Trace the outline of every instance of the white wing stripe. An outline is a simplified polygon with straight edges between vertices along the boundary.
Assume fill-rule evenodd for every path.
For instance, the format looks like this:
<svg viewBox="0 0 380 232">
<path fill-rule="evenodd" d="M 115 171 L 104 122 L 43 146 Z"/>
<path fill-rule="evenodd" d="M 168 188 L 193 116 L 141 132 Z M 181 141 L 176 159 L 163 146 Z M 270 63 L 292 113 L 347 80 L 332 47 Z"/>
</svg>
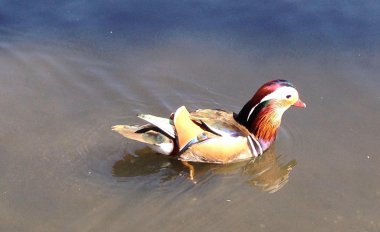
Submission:
<svg viewBox="0 0 380 232">
<path fill-rule="evenodd" d="M 259 155 L 257 152 L 257 151 L 253 143 L 251 136 L 249 136 L 247 137 L 249 142 L 250 148 L 252 152 L 254 157 L 258 157 Z"/>
<path fill-rule="evenodd" d="M 248 135 L 248 139 L 252 148 L 255 152 L 254 151 L 255 155 L 255 156 L 259 156 L 259 155 L 263 154 L 263 152 L 262 148 L 260 144 L 257 140 L 258 139 L 256 139 L 250 135 L 249 137 Z"/>
</svg>

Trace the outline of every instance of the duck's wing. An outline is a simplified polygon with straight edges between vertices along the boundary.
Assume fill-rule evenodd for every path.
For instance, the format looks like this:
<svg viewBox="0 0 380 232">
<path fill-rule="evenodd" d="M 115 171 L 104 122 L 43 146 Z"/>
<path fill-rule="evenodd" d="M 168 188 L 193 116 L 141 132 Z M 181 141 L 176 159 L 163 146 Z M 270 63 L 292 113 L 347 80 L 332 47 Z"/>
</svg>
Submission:
<svg viewBox="0 0 380 232">
<path fill-rule="evenodd" d="M 233 116 L 233 112 L 228 112 L 223 110 L 211 109 L 200 109 L 190 113 L 191 119 L 199 124 L 203 124 L 212 132 L 221 136 L 229 136 L 236 137 L 241 136 L 245 137 L 251 135 L 247 128 L 237 122 L 236 121 Z"/>
<path fill-rule="evenodd" d="M 185 107 L 181 107 L 174 113 L 174 124 L 177 134 L 180 155 L 179 158 L 184 161 L 218 163 L 228 163 L 246 159 L 258 156 L 259 154 L 252 142 L 249 131 L 241 127 L 240 124 L 234 122 L 233 114 L 228 112 L 217 110 L 200 110 L 190 113 L 186 109 Z"/>
<path fill-rule="evenodd" d="M 243 137 L 247 139 L 252 155 L 256 157 L 262 154 L 263 150 L 259 142 L 255 137 L 247 128 L 236 121 L 234 117 L 234 113 L 218 109 L 200 109 L 191 113 L 192 120 L 196 121 L 197 123 L 201 123 L 207 127 L 211 132 L 216 133 L 232 141 L 235 141 L 230 137 L 237 138 Z M 236 143 L 239 140 L 235 140 Z"/>
</svg>

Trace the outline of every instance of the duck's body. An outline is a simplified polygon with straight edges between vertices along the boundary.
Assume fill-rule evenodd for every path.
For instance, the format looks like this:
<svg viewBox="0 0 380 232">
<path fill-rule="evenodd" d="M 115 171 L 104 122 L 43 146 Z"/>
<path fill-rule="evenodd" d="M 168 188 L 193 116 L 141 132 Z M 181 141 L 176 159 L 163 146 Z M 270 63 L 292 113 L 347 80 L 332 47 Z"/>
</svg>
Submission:
<svg viewBox="0 0 380 232">
<path fill-rule="evenodd" d="M 229 163 L 252 158 L 261 155 L 264 151 L 268 149 L 275 139 L 277 130 L 280 125 L 282 114 L 292 105 L 305 108 L 305 104 L 298 98 L 298 93 L 292 84 L 284 80 L 275 80 L 264 84 L 238 114 L 221 110 L 202 109 L 189 113 L 184 106 L 177 109 L 175 113 L 171 115 L 169 119 L 144 114 L 137 116 L 150 123 L 142 126 L 116 125 L 113 129 L 128 138 L 149 144 L 155 150 L 163 154 L 177 156 L 180 160 L 196 162 L 221 163 Z"/>
</svg>

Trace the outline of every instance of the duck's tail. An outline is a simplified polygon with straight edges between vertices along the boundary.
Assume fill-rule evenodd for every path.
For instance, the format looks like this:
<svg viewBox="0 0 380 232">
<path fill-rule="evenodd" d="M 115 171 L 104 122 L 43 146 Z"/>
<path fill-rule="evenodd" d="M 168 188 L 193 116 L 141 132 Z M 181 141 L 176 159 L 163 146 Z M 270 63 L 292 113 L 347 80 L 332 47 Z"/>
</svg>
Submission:
<svg viewBox="0 0 380 232">
<path fill-rule="evenodd" d="M 157 127 L 150 125 L 140 126 L 118 125 L 112 126 L 112 130 L 117 132 L 127 138 L 141 142 L 149 145 L 155 150 L 160 153 L 168 155 L 172 153 L 174 146 L 173 140 L 159 131 Z"/>
<path fill-rule="evenodd" d="M 155 142 L 154 138 L 153 137 L 144 135 L 144 133 L 139 133 L 143 127 L 144 126 L 138 126 L 120 125 L 116 125 L 112 127 L 112 130 L 117 132 L 127 138 L 145 143 L 150 144 L 154 144 Z"/>
</svg>

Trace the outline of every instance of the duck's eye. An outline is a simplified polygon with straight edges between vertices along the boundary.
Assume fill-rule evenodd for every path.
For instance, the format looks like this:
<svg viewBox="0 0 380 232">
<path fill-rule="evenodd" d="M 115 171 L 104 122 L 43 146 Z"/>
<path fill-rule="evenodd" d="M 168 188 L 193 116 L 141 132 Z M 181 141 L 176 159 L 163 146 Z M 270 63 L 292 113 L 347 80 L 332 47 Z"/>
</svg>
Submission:
<svg viewBox="0 0 380 232">
<path fill-rule="evenodd" d="M 288 100 L 291 96 L 292 95 L 287 95 L 286 97 Z"/>
</svg>

